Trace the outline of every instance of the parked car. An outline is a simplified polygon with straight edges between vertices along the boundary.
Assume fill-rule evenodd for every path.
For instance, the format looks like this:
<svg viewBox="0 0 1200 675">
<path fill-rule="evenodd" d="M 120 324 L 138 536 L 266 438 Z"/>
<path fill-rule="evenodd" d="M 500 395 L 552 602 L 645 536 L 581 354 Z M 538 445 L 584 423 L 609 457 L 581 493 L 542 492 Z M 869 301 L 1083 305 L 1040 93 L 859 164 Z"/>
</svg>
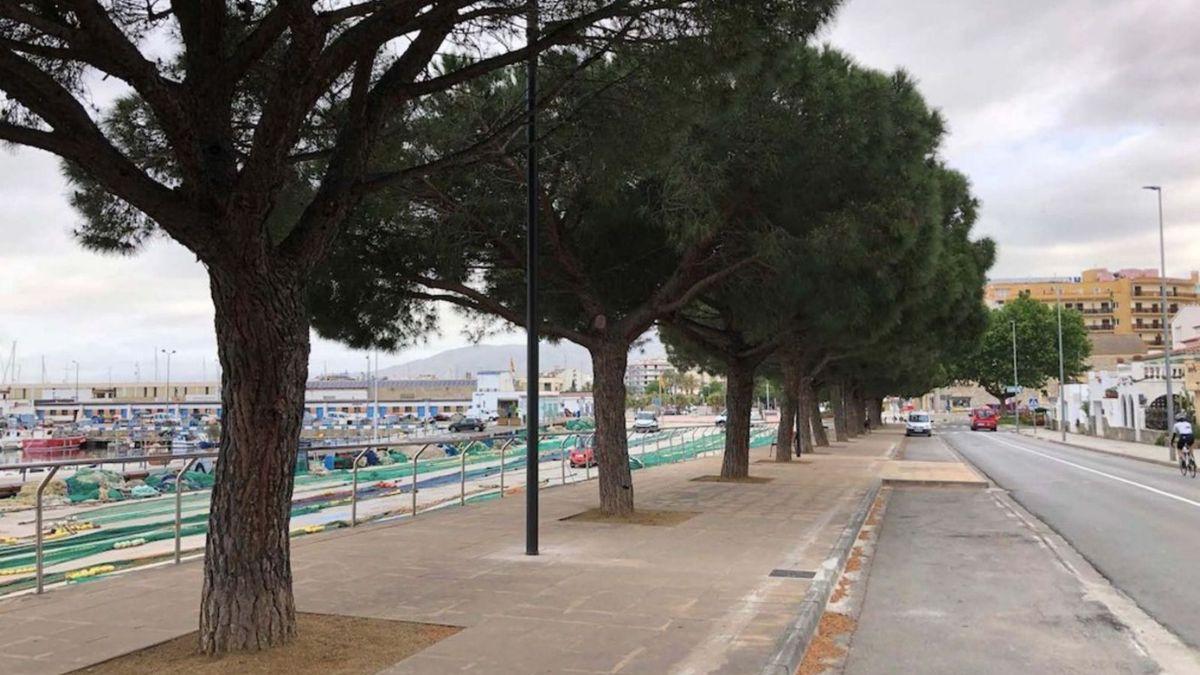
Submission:
<svg viewBox="0 0 1200 675">
<path fill-rule="evenodd" d="M 761 409 L 755 408 L 750 411 L 750 425 L 758 425 L 765 424 L 766 420 Z M 727 411 L 722 411 L 716 418 L 715 425 L 719 427 L 724 426 L 727 422 Z"/>
<path fill-rule="evenodd" d="M 911 412 L 906 419 L 906 436 L 920 435 L 931 436 L 933 423 L 930 415 L 925 412 Z"/>
<path fill-rule="evenodd" d="M 995 411 L 990 408 L 974 408 L 970 414 L 970 427 L 972 431 L 985 430 L 998 431 L 998 417 Z"/>
<path fill-rule="evenodd" d="M 657 417 L 652 411 L 640 411 L 635 414 L 633 425 L 633 431 L 646 433 L 651 432 L 656 432 L 660 429 Z"/>
<path fill-rule="evenodd" d="M 470 431 L 483 432 L 485 428 L 485 423 L 481 418 L 473 417 L 464 417 L 451 423 L 448 428 L 452 432 L 465 432 Z"/>
</svg>

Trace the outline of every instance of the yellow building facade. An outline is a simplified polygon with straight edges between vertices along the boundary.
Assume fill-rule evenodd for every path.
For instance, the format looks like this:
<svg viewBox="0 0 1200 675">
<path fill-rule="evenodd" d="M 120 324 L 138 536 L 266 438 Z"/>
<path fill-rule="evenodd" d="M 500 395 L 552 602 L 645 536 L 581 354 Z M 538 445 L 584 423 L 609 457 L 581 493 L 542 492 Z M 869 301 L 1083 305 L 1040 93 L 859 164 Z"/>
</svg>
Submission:
<svg viewBox="0 0 1200 675">
<path fill-rule="evenodd" d="M 1147 345 L 1162 345 L 1161 285 L 1166 281 L 1168 322 L 1182 306 L 1200 304 L 1197 294 L 1200 272 L 1193 271 L 1189 277 L 1162 279 L 1157 271 L 1152 269 L 1125 269 L 1113 271 L 1099 268 L 1086 270 L 1078 277 L 1011 279 L 997 279 L 987 284 L 985 298 L 989 307 L 999 307 L 1023 294 L 1046 304 L 1054 305 L 1060 294 L 1063 306 L 1081 312 L 1088 330 L 1091 334 L 1136 335 Z"/>
</svg>

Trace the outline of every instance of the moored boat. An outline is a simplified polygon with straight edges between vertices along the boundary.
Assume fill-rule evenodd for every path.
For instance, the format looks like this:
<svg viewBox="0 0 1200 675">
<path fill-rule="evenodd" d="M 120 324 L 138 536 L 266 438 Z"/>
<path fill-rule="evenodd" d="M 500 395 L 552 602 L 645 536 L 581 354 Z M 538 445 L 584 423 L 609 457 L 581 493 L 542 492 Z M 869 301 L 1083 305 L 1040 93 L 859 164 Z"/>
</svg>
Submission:
<svg viewBox="0 0 1200 675">
<path fill-rule="evenodd" d="M 84 447 L 88 439 L 84 434 L 58 437 L 29 438 L 21 440 L 22 458 L 23 462 L 51 461 L 61 459 L 66 459 L 78 456 L 85 452 Z"/>
</svg>

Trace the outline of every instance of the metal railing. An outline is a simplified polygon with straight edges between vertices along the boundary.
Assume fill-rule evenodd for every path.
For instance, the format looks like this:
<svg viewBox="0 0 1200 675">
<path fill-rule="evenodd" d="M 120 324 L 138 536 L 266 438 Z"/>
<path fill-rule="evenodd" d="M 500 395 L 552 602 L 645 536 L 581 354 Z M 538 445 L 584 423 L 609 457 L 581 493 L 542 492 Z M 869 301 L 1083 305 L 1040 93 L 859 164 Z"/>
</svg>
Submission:
<svg viewBox="0 0 1200 675">
<path fill-rule="evenodd" d="M 506 453 L 513 444 L 524 440 L 520 433 L 509 433 L 403 441 L 386 441 L 300 449 L 307 457 L 354 451 L 351 471 L 350 528 L 358 525 L 359 468 L 368 451 L 421 446 L 412 457 L 410 516 L 415 517 L 420 511 L 418 503 L 420 459 L 431 447 L 449 445 L 457 447 L 459 459 L 459 505 L 466 505 L 467 455 L 493 449 L 487 442 L 499 442 L 499 498 L 505 497 Z M 44 592 L 45 564 L 44 491 L 61 468 L 78 468 L 109 464 L 123 465 L 153 462 L 183 462 L 175 473 L 174 491 L 173 561 L 176 565 L 182 561 L 182 477 L 198 460 L 219 458 L 218 450 L 176 454 L 155 454 L 120 457 L 89 457 L 43 462 L 1 465 L 0 469 L 28 471 L 49 469 L 38 485 L 35 496 L 35 566 L 36 594 Z M 714 436 L 724 434 L 724 428 L 709 426 L 665 427 L 657 432 L 646 433 L 628 432 L 628 440 L 641 439 L 630 451 L 631 458 L 636 447 L 638 458 L 644 458 L 647 452 L 660 452 L 665 442 L 667 450 L 681 449 L 701 438 L 701 432 L 708 431 Z M 569 460 L 568 443 L 573 440 L 586 445 L 594 439 L 595 430 L 540 434 L 542 440 L 559 438 L 558 446 L 548 452 L 558 454 L 561 467 L 561 485 L 569 484 L 567 466 Z M 723 443 L 695 454 L 692 459 L 723 451 Z M 592 479 L 591 465 L 596 462 L 594 454 L 591 462 L 584 460 L 585 482 Z M 751 426 L 752 437 L 770 426 L 765 424 Z M 672 455 L 671 462 L 682 461 L 680 456 Z M 539 461 L 545 451 L 539 448 Z"/>
</svg>

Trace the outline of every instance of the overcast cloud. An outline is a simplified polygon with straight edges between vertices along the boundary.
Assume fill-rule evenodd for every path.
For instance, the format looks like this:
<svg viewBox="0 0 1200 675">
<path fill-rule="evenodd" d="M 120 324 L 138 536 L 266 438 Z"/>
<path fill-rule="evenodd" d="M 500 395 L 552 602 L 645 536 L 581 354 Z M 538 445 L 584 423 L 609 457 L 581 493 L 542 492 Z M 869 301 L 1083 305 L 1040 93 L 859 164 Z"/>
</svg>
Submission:
<svg viewBox="0 0 1200 675">
<path fill-rule="evenodd" d="M 1151 267 L 1157 265 L 1156 209 L 1152 194 L 1139 189 L 1144 184 L 1162 184 L 1165 190 L 1169 270 L 1180 275 L 1200 265 L 1200 40 L 1200 2 L 1189 0 L 1006 0 L 1002 2 L 979 0 L 850 0 L 823 38 L 872 67 L 906 70 L 919 81 L 927 99 L 944 113 L 951 131 L 944 154 L 951 164 L 969 175 L 984 206 L 978 231 L 1000 243 L 995 276 L 1074 274 L 1087 267 Z M 152 376 L 154 348 L 176 349 L 173 377 L 197 377 L 216 368 L 212 315 L 204 269 L 182 247 L 163 239 L 132 258 L 100 256 L 80 250 L 69 235 L 76 218 L 67 204 L 57 161 L 42 153 L 22 150 L 0 153 L 0 349 L 6 359 L 10 342 L 17 339 L 22 380 L 39 380 L 42 354 L 52 381 L 75 376 L 70 362 L 78 360 L 82 380 L 130 379 L 138 363 L 143 379 Z M 314 341 L 312 372 L 363 369 L 363 355 L 323 341 Z M 381 358 L 382 366 L 466 343 L 451 315 L 443 333 L 421 349 Z"/>
</svg>

